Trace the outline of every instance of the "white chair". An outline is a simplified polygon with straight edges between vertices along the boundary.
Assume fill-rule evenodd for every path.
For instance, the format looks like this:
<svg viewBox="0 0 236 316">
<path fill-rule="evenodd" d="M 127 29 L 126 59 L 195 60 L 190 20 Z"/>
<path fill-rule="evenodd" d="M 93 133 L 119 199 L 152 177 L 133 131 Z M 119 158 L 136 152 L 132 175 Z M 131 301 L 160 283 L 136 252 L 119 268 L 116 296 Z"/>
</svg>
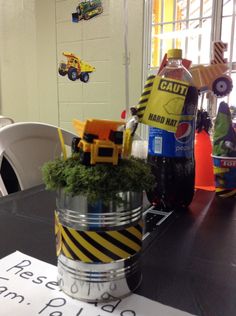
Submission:
<svg viewBox="0 0 236 316">
<path fill-rule="evenodd" d="M 61 147 L 57 127 L 52 125 L 35 122 L 24 122 L 22 123 L 16 123 L 0 128 L 0 166 L 4 156 L 12 167 L 19 183 L 20 191 L 43 183 L 41 168 L 44 163 L 61 156 Z M 61 129 L 65 144 L 66 145 L 71 146 L 72 139 L 75 135 L 72 133 L 65 130 Z M 8 193 L 1 175 L 0 176 L 0 188 L 2 195 L 7 195 Z"/>
<path fill-rule="evenodd" d="M 14 120 L 8 117 L 0 115 L 0 128 L 5 127 L 3 126 L 9 125 L 14 123 Z"/>
</svg>

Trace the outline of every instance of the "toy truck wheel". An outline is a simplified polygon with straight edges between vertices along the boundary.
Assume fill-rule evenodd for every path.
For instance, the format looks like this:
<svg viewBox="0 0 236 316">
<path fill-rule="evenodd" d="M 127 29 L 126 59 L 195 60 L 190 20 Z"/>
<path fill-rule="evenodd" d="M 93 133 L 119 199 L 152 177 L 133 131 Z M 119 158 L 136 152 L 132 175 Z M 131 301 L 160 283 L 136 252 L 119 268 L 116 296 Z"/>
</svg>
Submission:
<svg viewBox="0 0 236 316">
<path fill-rule="evenodd" d="M 110 132 L 109 139 L 115 143 L 116 144 L 122 144 L 123 142 L 123 132 L 121 131 L 115 131 L 111 130 Z"/>
<path fill-rule="evenodd" d="M 224 76 L 225 77 L 220 77 L 216 79 L 213 83 L 212 88 L 213 93 L 218 97 L 222 97 L 228 95 L 232 90 L 233 86 L 232 83 L 232 79 L 231 81 L 230 77 Z"/>
<path fill-rule="evenodd" d="M 78 145 L 81 139 L 82 138 L 77 137 L 73 137 L 71 147 L 72 153 L 77 153 L 79 152 L 79 148 Z"/>
<path fill-rule="evenodd" d="M 81 151 L 80 158 L 81 163 L 87 166 L 91 165 L 90 164 L 91 156 L 90 152 L 85 152 Z"/>
<path fill-rule="evenodd" d="M 89 80 L 89 74 L 86 72 L 82 72 L 80 75 L 80 80 L 85 83 L 87 83 Z"/>
<path fill-rule="evenodd" d="M 78 76 L 76 68 L 72 67 L 70 69 L 69 67 L 68 74 L 68 78 L 73 81 L 77 80 L 78 78 Z"/>
<path fill-rule="evenodd" d="M 94 138 L 95 139 L 98 139 L 98 135 L 95 134 L 85 133 L 84 132 L 83 139 L 84 140 L 89 143 L 93 143 Z"/>
<path fill-rule="evenodd" d="M 67 73 L 67 71 L 60 69 L 58 71 L 61 76 L 65 76 Z"/>
<path fill-rule="evenodd" d="M 85 13 L 84 15 L 84 19 L 87 20 L 91 19 L 90 18 L 90 17 L 89 13 Z"/>
</svg>

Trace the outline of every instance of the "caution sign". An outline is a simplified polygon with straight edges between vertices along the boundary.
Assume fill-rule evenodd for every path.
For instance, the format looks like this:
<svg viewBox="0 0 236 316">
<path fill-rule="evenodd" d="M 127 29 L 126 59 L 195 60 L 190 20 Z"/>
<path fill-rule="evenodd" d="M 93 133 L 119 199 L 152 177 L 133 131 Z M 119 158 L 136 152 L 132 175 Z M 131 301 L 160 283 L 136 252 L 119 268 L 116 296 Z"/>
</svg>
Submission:
<svg viewBox="0 0 236 316">
<path fill-rule="evenodd" d="M 188 83 L 182 81 L 171 79 L 164 78 L 156 76 L 153 83 L 152 88 L 150 92 L 149 97 L 145 105 L 145 110 L 143 107 L 143 114 L 140 118 L 140 122 L 164 130 L 171 132 L 176 132 L 179 121 L 181 117 L 185 100 L 189 87 Z"/>
</svg>

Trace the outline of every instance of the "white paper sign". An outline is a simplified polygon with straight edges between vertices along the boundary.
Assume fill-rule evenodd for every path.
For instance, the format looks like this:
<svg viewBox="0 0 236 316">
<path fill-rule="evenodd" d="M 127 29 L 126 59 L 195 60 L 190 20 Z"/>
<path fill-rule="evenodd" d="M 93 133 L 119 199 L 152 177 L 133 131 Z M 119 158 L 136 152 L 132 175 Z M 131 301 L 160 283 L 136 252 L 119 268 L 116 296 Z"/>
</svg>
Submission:
<svg viewBox="0 0 236 316">
<path fill-rule="evenodd" d="M 138 295 L 133 294 L 124 299 L 118 299 L 112 302 L 94 304 L 84 303 L 66 296 L 58 287 L 56 282 L 57 276 L 57 268 L 54 266 L 18 252 L 16 252 L 0 260 L 0 316 L 32 316 L 36 315 L 45 316 L 148 316 L 186 316 L 190 314 L 178 310 L 161 304 Z"/>
</svg>

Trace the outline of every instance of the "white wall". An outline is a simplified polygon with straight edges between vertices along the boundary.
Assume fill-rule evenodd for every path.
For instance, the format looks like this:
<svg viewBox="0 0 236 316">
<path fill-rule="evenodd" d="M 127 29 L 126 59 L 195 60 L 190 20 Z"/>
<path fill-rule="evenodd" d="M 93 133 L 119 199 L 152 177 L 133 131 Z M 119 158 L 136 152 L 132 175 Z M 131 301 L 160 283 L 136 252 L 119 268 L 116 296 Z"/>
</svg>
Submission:
<svg viewBox="0 0 236 316">
<path fill-rule="evenodd" d="M 23 1 L 15 0 L 7 0 L 9 1 L 0 0 L 0 71 L 1 78 L 0 83 L 1 109 L 1 113 L 8 115 L 17 121 L 26 120 L 36 120 L 39 116 L 39 110 L 37 104 L 36 61 L 36 38 L 35 15 L 35 9 L 34 0 Z"/>
<path fill-rule="evenodd" d="M 35 0 L 36 4 L 36 45 L 37 67 L 37 98 L 39 113 L 39 119 L 40 121 L 58 125 L 59 120 L 58 113 L 58 102 L 57 79 L 56 43 L 56 22 L 55 0 Z"/>
<path fill-rule="evenodd" d="M 78 80 L 75 82 L 70 81 L 67 76 L 63 77 L 58 74 L 59 110 L 60 124 L 67 129 L 71 129 L 71 122 L 74 117 L 83 120 L 89 118 L 120 119 L 120 114 L 125 108 L 125 78 L 124 49 L 124 0 L 115 1 L 103 0 L 103 4 L 104 12 L 88 21 L 82 20 L 77 23 L 71 23 L 71 14 L 75 9 L 78 3 L 78 0 L 57 0 L 56 5 L 57 45 L 57 58 L 58 64 L 63 58 L 66 62 L 66 58 L 62 55 L 63 51 L 68 51 L 74 53 L 97 68 L 91 75 L 88 83 L 82 83 Z M 130 78 L 129 83 L 130 105 L 136 104 L 139 98 L 141 89 L 142 67 L 142 45 L 143 13 L 143 0 L 128 0 L 128 31 L 129 39 L 128 44 L 130 65 L 129 63 Z"/>
<path fill-rule="evenodd" d="M 78 23 L 72 23 L 71 15 L 80 0 L 0 0 L 0 41 L 1 45 L 0 54 L 0 89 L 2 113 L 11 116 L 17 121 L 41 121 L 60 125 L 66 128 L 73 130 L 71 123 L 73 118 L 85 119 L 91 117 L 95 117 L 111 119 L 120 119 L 120 113 L 125 107 L 125 77 L 124 54 L 124 15 L 123 0 L 103 0 L 104 13 L 87 21 L 82 20 Z M 143 8 L 143 0 L 128 0 L 129 12 L 129 30 L 130 80 L 129 84 L 130 106 L 138 101 L 141 91 Z M 73 52 L 96 67 L 96 72 L 92 73 L 90 81 L 86 84 L 79 81 L 72 82 L 67 78 L 63 78 L 57 73 L 58 63 L 64 58 L 62 54 L 64 50 Z"/>
</svg>

